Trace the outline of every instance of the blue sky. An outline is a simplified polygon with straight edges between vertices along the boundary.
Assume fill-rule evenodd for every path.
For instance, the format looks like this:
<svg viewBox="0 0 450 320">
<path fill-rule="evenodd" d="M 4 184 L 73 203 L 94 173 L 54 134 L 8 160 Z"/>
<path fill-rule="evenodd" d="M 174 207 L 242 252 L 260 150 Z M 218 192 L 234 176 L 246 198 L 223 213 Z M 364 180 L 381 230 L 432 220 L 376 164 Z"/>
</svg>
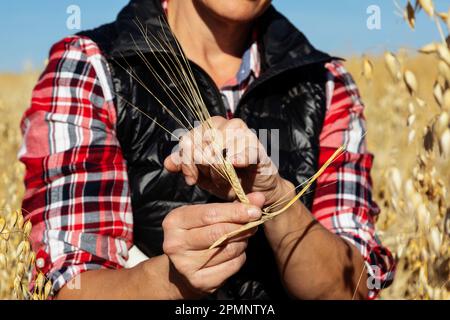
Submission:
<svg viewBox="0 0 450 320">
<path fill-rule="evenodd" d="M 401 47 L 417 48 L 428 42 L 433 38 L 438 39 L 439 35 L 429 18 L 423 15 L 417 20 L 418 30 L 412 32 L 399 16 L 394 14 L 395 9 L 394 0 L 274 0 L 275 6 L 291 20 L 297 27 L 301 29 L 318 48 L 336 55 L 346 56 L 366 52 L 379 52 L 385 49 L 396 50 Z M 112 21 L 121 8 L 126 4 L 128 0 L 6 0 L 0 2 L 0 41 L 2 45 L 0 51 L 0 72 L 20 72 L 26 65 L 41 68 L 51 44 L 65 36 L 75 32 L 66 28 L 66 21 L 68 17 L 66 10 L 70 5 L 75 4 L 81 8 L 81 29 L 91 28 L 106 22 Z M 365 10 L 371 5 L 378 5 L 381 10 L 381 30 L 369 30 L 366 26 L 368 15 Z M 437 0 L 438 5 L 442 8 L 448 8 L 450 0 Z M 405 0 L 398 0 L 399 4 Z"/>
</svg>

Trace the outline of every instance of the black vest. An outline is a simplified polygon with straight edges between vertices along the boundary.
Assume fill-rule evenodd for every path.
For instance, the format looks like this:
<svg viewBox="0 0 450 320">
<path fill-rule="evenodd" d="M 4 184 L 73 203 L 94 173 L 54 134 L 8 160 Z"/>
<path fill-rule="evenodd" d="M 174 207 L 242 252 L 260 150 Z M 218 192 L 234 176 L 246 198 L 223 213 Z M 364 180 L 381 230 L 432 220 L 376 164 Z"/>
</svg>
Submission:
<svg viewBox="0 0 450 320">
<path fill-rule="evenodd" d="M 137 110 L 128 106 L 120 96 L 137 106 L 170 130 L 178 128 L 178 124 L 172 119 L 146 90 L 125 71 L 117 62 L 135 74 L 176 113 L 176 109 L 136 53 L 136 44 L 152 64 L 158 49 L 149 48 L 133 20 L 137 19 L 144 24 L 152 34 L 157 35 L 168 25 L 161 26 L 160 19 L 164 14 L 159 0 L 133 0 L 120 13 L 116 21 L 93 30 L 80 33 L 96 42 L 109 62 L 116 97 L 115 102 L 118 118 L 116 129 L 128 170 L 134 221 L 134 243 L 149 257 L 162 254 L 163 231 L 161 226 L 164 218 L 171 210 L 182 205 L 207 203 L 219 200 L 199 188 L 186 185 L 181 175 L 168 173 L 163 166 L 163 161 L 176 145 L 176 141 L 171 141 L 171 136 Z M 257 21 L 258 41 L 261 58 L 261 75 L 250 86 L 240 101 L 234 116 L 242 118 L 251 129 L 279 129 L 279 171 L 281 176 L 298 186 L 317 171 L 319 139 L 326 109 L 326 96 L 325 92 L 326 74 L 324 64 L 332 59 L 329 55 L 316 50 L 292 24 L 271 6 Z M 229 280 L 212 298 L 239 299 L 279 299 L 287 297 L 280 282 L 276 264 L 261 227 L 256 236 L 251 239 L 247 252 L 247 262 L 241 271 Z M 200 67 L 191 62 L 193 71 L 202 95 L 211 115 L 226 116 L 226 111 L 219 91 L 211 79 Z M 308 208 L 312 205 L 313 192 L 301 199 Z"/>
</svg>

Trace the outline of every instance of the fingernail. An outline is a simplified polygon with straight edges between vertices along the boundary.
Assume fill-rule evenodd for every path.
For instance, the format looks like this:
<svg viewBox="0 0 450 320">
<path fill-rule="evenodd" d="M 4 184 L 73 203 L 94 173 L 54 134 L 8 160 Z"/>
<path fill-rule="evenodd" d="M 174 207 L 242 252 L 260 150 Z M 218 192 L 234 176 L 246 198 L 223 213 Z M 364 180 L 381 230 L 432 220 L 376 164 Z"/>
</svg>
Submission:
<svg viewBox="0 0 450 320">
<path fill-rule="evenodd" d="M 194 185 L 196 181 L 194 180 L 195 179 L 189 176 L 187 176 L 186 178 L 185 176 L 185 180 L 187 184 L 187 185 L 192 186 Z"/>
<path fill-rule="evenodd" d="M 256 219 L 260 218 L 261 214 L 261 212 L 260 208 L 256 207 L 249 207 L 247 210 L 247 212 L 250 218 L 255 219 Z"/>
</svg>

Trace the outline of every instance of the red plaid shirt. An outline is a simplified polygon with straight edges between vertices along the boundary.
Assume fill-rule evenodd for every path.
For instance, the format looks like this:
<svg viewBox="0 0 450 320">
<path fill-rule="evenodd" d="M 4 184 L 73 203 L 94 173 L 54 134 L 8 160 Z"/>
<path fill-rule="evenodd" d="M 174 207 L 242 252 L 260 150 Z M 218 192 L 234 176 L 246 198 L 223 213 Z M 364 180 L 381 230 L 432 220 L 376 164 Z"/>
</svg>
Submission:
<svg viewBox="0 0 450 320">
<path fill-rule="evenodd" d="M 112 90 L 112 82 L 106 61 L 96 44 L 87 38 L 69 37 L 54 45 L 50 53 L 49 62 L 33 91 L 31 105 L 25 113 L 22 123 L 24 142 L 19 154 L 20 159 L 26 166 L 26 192 L 23 203 L 23 209 L 34 226 L 31 236 L 34 248 L 37 252 L 38 264 L 53 282 L 55 292 L 77 275 L 88 270 L 104 268 L 123 268 L 128 258 L 128 251 L 133 243 L 133 215 L 131 209 L 126 165 L 116 135 L 116 116 Z M 379 210 L 372 198 L 370 173 L 373 157 L 367 150 L 364 137 L 365 127 L 362 104 L 356 87 L 352 79 L 339 62 L 332 62 L 323 67 L 328 69 L 329 80 L 327 84 L 328 109 L 320 138 L 320 165 L 326 161 L 334 150 L 345 143 L 348 151 L 341 157 L 319 178 L 312 213 L 329 230 L 345 239 L 358 248 L 365 260 L 368 271 L 383 287 L 392 281 L 394 272 L 394 261 L 389 251 L 382 246 L 375 233 L 374 222 Z M 247 63 L 251 70 L 245 77 L 223 88 L 222 92 L 231 110 L 248 84 L 259 72 L 259 59 L 252 59 L 252 64 L 244 59 L 243 64 Z M 378 290 L 374 289 L 370 293 L 370 298 L 374 298 Z"/>
</svg>

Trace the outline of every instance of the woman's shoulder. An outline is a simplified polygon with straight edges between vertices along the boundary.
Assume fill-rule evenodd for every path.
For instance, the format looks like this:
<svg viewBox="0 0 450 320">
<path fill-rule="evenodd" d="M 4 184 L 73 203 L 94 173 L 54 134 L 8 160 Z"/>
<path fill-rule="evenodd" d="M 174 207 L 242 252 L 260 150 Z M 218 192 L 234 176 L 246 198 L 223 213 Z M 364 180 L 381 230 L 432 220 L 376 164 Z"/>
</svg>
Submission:
<svg viewBox="0 0 450 320">
<path fill-rule="evenodd" d="M 74 35 L 72 36 L 67 36 L 53 44 L 50 50 L 49 56 L 54 58 L 57 57 L 63 57 L 71 59 L 79 58 L 80 59 L 84 57 L 87 58 L 99 55 L 102 56 L 102 52 L 96 42 L 85 36 Z"/>
</svg>

